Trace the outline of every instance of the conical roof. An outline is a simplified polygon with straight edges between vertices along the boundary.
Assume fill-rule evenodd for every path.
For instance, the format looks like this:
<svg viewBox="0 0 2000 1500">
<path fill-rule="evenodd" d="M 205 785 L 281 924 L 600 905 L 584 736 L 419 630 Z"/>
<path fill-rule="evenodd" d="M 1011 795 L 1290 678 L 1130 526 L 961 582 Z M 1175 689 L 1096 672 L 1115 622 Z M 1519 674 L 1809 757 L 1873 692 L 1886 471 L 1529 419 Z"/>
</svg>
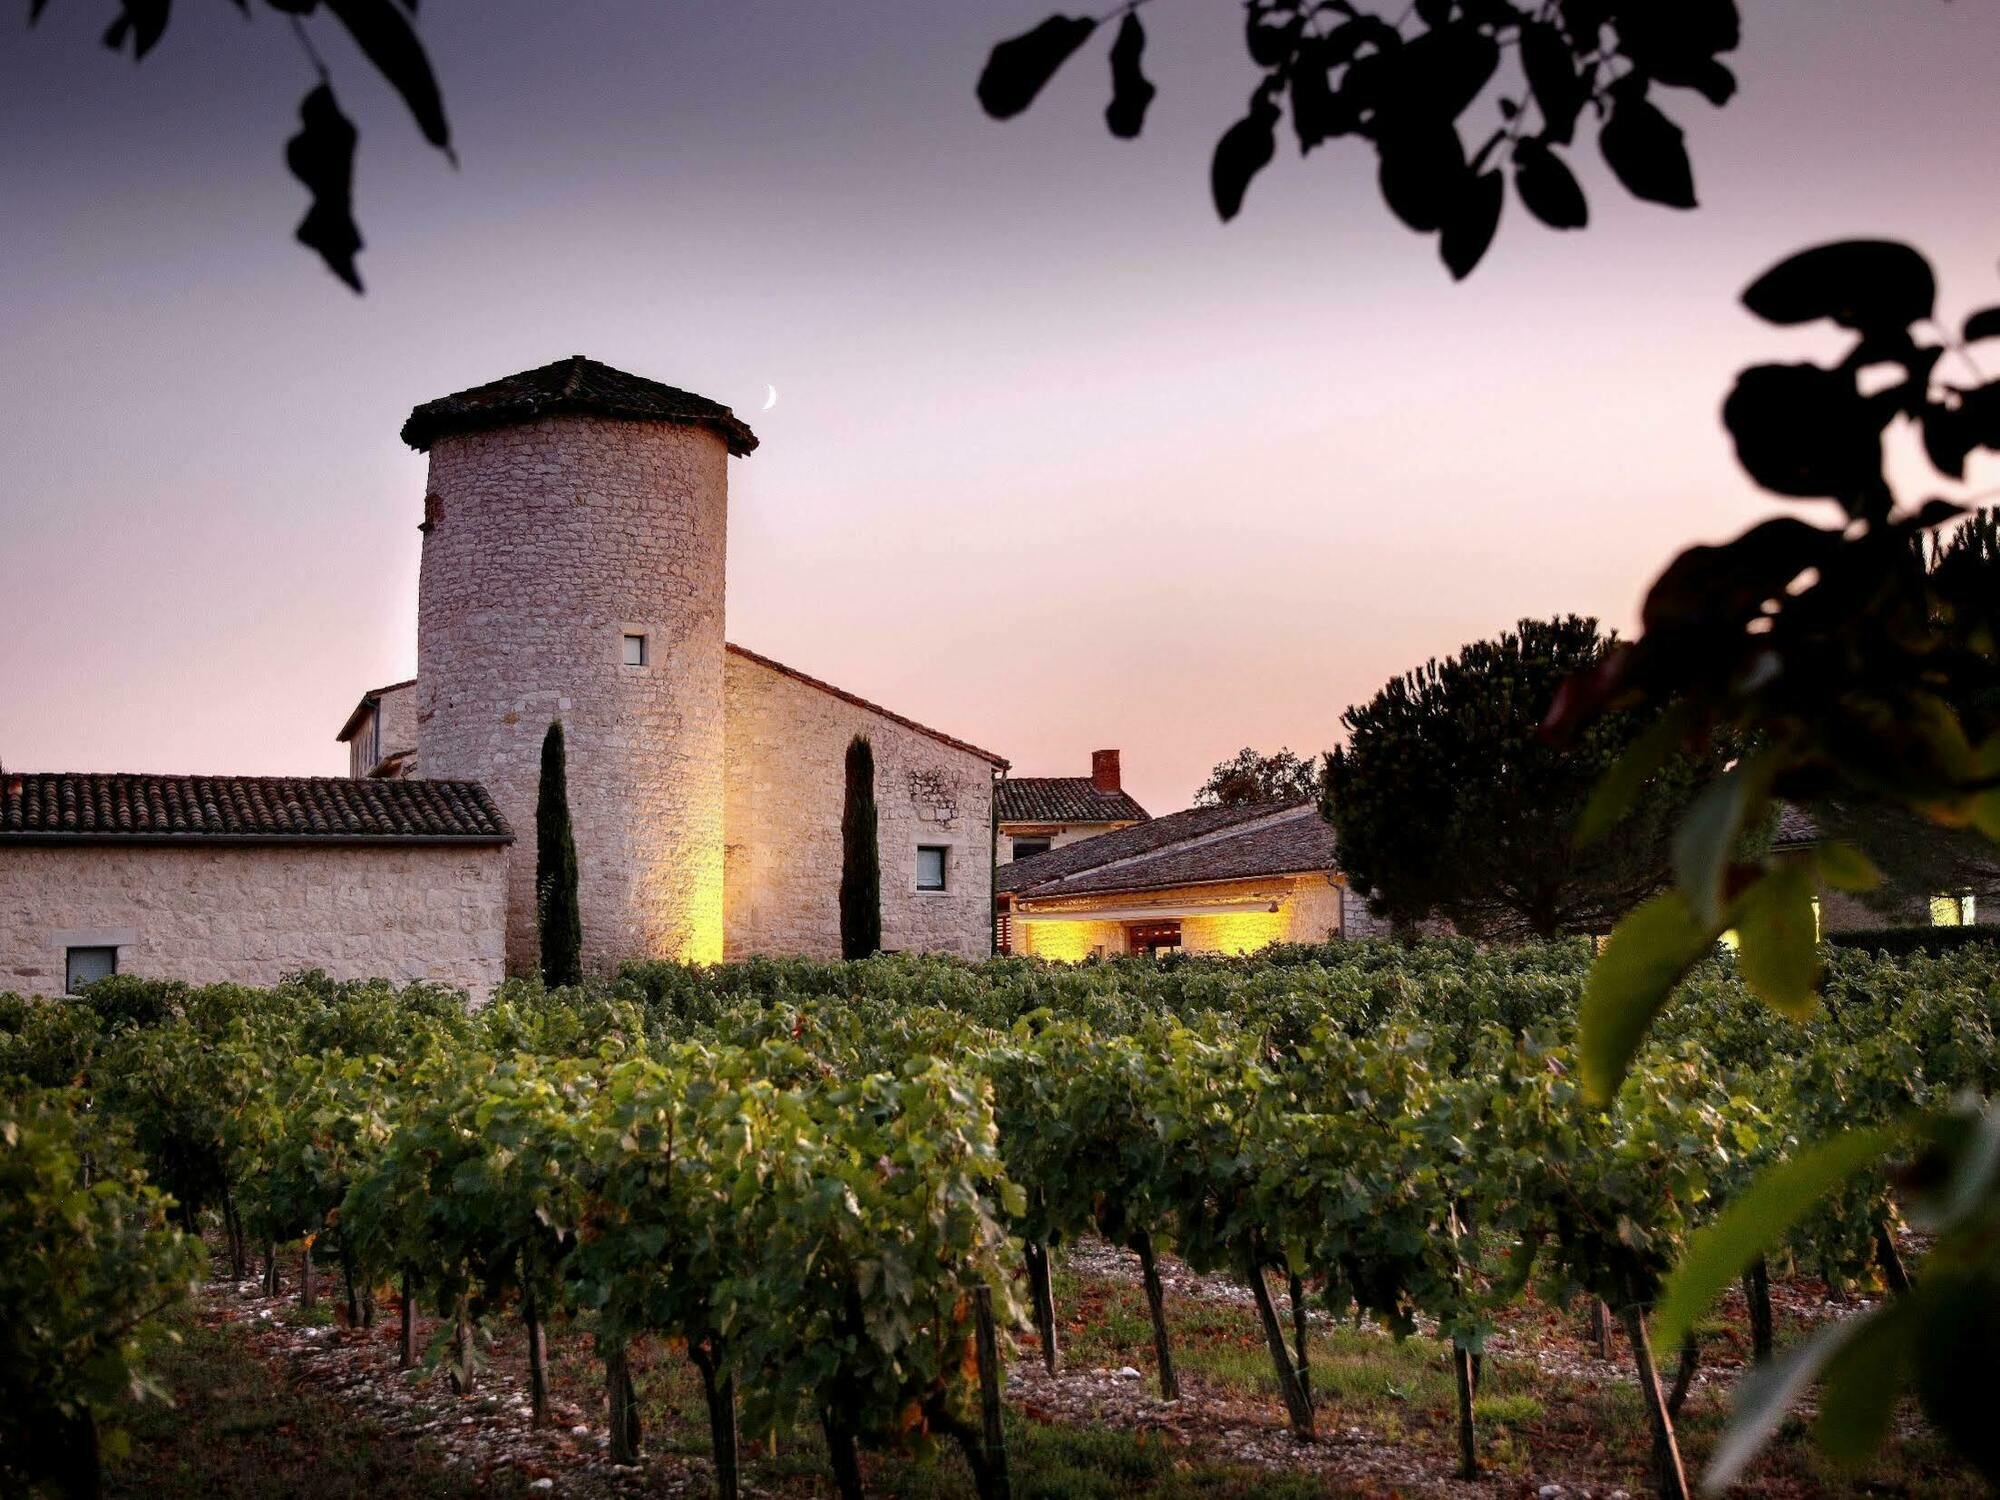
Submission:
<svg viewBox="0 0 2000 1500">
<path fill-rule="evenodd" d="M 418 451 L 427 451 L 440 435 L 530 422 L 553 414 L 584 414 L 623 420 L 678 422 L 706 426 L 723 436 L 733 456 L 747 456 L 759 444 L 755 434 L 729 408 L 708 398 L 619 370 L 578 354 L 566 359 L 441 397 L 415 407 L 400 432 L 403 440 Z"/>
</svg>

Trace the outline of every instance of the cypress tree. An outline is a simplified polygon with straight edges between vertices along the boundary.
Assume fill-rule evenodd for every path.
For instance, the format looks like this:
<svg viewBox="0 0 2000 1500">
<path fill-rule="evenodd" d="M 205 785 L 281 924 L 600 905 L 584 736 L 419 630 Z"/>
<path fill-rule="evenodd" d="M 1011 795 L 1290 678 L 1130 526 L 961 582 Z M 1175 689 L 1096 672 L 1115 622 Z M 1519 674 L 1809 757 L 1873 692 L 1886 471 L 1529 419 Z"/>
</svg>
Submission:
<svg viewBox="0 0 2000 1500">
<path fill-rule="evenodd" d="M 866 736 L 856 736 L 848 746 L 842 828 L 843 861 L 840 888 L 841 951 L 845 959 L 865 958 L 879 951 L 881 942 L 880 866 L 872 748 Z"/>
<path fill-rule="evenodd" d="M 537 809 L 537 850 L 536 883 L 541 972 L 544 983 L 550 986 L 579 984 L 582 978 L 581 947 L 582 939 L 578 892 L 578 867 L 566 787 L 566 755 L 563 729 L 559 720 L 550 724 L 542 748 Z"/>
</svg>

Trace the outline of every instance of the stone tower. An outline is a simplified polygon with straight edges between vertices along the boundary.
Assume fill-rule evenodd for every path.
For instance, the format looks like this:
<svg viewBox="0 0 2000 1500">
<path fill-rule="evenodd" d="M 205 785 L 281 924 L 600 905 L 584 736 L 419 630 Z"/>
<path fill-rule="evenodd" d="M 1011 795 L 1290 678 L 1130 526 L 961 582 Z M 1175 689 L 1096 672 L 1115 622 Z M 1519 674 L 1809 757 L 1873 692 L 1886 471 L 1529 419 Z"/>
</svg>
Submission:
<svg viewBox="0 0 2000 1500">
<path fill-rule="evenodd" d="M 417 406 L 401 435 L 429 456 L 418 616 L 418 743 L 422 776 L 481 780 L 517 834 L 507 873 L 509 971 L 531 973 L 538 963 L 534 878 L 540 746 L 551 720 L 564 721 L 586 967 L 600 972 L 634 955 L 718 961 L 723 945 L 724 637 L 728 457 L 751 453 L 758 439 L 726 406 L 576 357 Z"/>
</svg>

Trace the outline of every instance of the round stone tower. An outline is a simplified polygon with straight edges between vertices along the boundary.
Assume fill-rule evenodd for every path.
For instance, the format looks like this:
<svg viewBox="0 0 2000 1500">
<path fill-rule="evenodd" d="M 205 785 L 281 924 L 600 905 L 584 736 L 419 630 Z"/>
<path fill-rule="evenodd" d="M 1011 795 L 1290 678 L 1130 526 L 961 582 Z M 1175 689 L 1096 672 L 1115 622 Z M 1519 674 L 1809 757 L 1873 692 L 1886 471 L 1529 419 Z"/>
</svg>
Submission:
<svg viewBox="0 0 2000 1500">
<path fill-rule="evenodd" d="M 724 615 L 728 457 L 750 453 L 758 440 L 726 406 L 577 357 L 417 406 L 402 430 L 403 439 L 430 456 L 419 594 L 417 734 L 420 775 L 483 781 L 515 832 L 508 877 L 508 968 L 531 973 L 539 962 L 534 889 L 540 746 L 552 720 L 564 723 L 586 968 L 601 972 L 632 956 L 719 961 L 723 942 Z"/>
</svg>

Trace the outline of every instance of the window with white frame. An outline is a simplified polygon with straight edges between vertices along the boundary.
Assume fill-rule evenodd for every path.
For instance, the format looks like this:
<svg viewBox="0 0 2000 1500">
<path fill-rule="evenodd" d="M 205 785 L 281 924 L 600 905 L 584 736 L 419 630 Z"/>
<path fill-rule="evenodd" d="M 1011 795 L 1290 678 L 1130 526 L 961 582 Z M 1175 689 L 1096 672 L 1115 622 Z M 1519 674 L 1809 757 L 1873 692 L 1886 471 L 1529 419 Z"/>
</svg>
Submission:
<svg viewBox="0 0 2000 1500">
<path fill-rule="evenodd" d="M 645 667 L 648 663 L 648 638 L 644 632 L 624 632 L 622 644 L 622 661 L 626 667 Z"/>
<path fill-rule="evenodd" d="M 947 889 L 948 869 L 948 847 L 941 845 L 918 845 L 916 852 L 916 890 L 931 892 L 942 892 Z"/>
<path fill-rule="evenodd" d="M 113 946 L 71 946 L 66 949 L 66 991 L 71 994 L 79 993 L 90 984 L 113 975 L 117 972 L 117 948 Z"/>
</svg>

